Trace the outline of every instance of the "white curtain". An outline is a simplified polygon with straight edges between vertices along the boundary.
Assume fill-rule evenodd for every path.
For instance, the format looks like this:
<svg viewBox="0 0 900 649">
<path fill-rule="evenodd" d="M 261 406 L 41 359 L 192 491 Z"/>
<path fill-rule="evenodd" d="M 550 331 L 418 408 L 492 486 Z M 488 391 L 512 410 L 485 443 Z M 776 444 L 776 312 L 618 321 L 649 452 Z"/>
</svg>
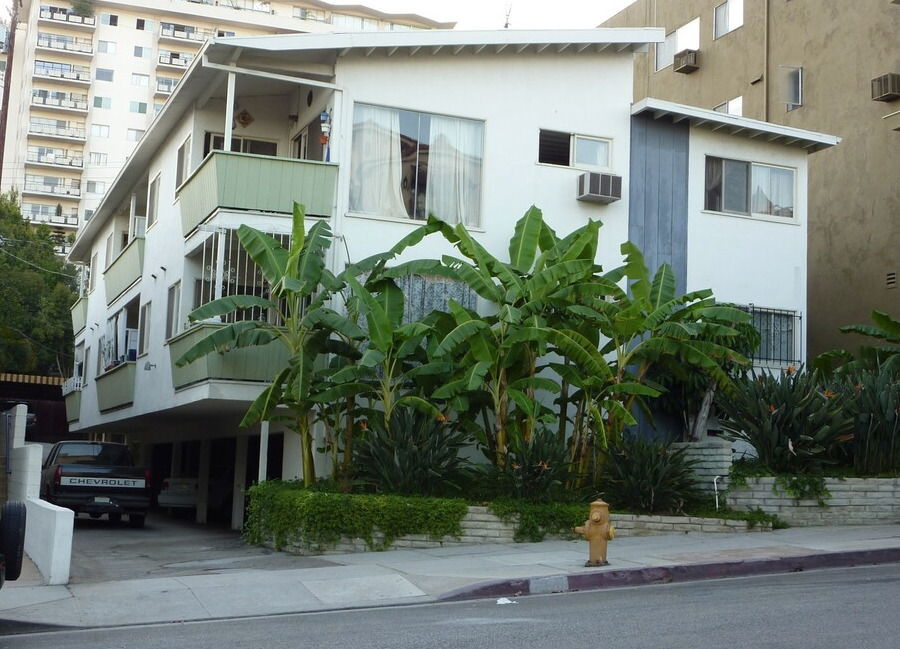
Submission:
<svg viewBox="0 0 900 649">
<path fill-rule="evenodd" d="M 428 161 L 426 203 L 426 211 L 449 223 L 463 223 L 468 226 L 480 226 L 480 206 L 483 151 L 482 124 L 474 121 L 431 115 Z"/>
<path fill-rule="evenodd" d="M 754 165 L 752 174 L 753 186 L 751 211 L 754 213 L 771 215 L 792 218 L 794 203 L 794 170 Z"/>
<path fill-rule="evenodd" d="M 387 108 L 358 104 L 354 107 L 354 121 L 351 162 L 350 211 L 402 218 L 408 217 L 401 195 L 401 178 L 402 174 L 399 119 L 399 111 Z"/>
</svg>

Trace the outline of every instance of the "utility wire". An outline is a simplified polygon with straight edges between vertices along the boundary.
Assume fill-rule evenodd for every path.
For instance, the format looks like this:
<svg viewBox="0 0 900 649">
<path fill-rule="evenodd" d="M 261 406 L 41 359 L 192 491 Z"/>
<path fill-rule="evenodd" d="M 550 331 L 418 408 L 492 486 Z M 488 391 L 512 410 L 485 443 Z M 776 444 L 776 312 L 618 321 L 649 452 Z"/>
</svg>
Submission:
<svg viewBox="0 0 900 649">
<path fill-rule="evenodd" d="M 46 268 L 43 267 L 21 258 L 4 249 L 1 245 L 0 247 L 0 252 L 1 252 L 19 261 L 42 271 L 62 276 L 71 279 L 76 279 L 76 275 L 72 275 L 57 271 Z"/>
</svg>

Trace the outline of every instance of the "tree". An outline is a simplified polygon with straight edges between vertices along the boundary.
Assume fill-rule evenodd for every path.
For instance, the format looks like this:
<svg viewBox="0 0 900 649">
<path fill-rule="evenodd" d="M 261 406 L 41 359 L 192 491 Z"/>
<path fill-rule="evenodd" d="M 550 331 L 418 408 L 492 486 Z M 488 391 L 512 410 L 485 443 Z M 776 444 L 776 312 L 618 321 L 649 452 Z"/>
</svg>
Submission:
<svg viewBox="0 0 900 649">
<path fill-rule="evenodd" d="M 73 340 L 70 309 L 77 299 L 75 267 L 66 264 L 55 252 L 53 233 L 47 225 L 34 226 L 23 219 L 15 192 L 0 196 L 0 296 L 4 308 L 0 311 L 0 371 L 56 375 L 65 375 L 71 363 Z"/>
<path fill-rule="evenodd" d="M 327 353 L 353 354 L 356 350 L 331 334 L 335 331 L 346 339 L 357 340 L 365 337 L 362 328 L 325 305 L 344 285 L 326 267 L 325 254 L 331 243 L 331 230 L 326 221 L 318 221 L 306 232 L 304 206 L 294 203 L 292 234 L 289 250 L 284 249 L 276 239 L 243 224 L 238 230 L 239 241 L 271 287 L 269 298 L 251 295 L 228 296 L 211 301 L 192 312 L 189 317 L 191 321 L 207 320 L 245 309 L 257 308 L 274 311 L 283 325 L 277 326 L 267 321 L 243 320 L 224 325 L 197 343 L 175 362 L 181 367 L 208 354 L 237 348 L 282 344 L 288 352 L 287 364 L 251 405 L 240 424 L 244 427 L 265 420 L 280 420 L 300 435 L 303 479 L 307 487 L 316 482 L 310 414 L 316 405 L 318 362 Z"/>
</svg>

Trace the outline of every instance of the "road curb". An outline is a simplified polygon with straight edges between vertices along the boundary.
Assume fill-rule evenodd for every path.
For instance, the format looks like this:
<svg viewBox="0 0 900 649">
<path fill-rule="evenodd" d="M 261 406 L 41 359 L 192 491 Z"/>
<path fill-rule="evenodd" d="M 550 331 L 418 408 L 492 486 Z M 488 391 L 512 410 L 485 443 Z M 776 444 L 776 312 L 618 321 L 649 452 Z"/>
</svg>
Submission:
<svg viewBox="0 0 900 649">
<path fill-rule="evenodd" d="M 437 598 L 438 601 L 455 601 L 484 598 L 515 597 L 530 595 L 593 590 L 761 575 L 786 573 L 822 569 L 900 563 L 900 547 L 880 549 L 828 552 L 786 557 L 740 560 L 656 567 L 634 568 L 617 570 L 606 568 L 593 572 L 487 582 L 457 589 Z"/>
</svg>

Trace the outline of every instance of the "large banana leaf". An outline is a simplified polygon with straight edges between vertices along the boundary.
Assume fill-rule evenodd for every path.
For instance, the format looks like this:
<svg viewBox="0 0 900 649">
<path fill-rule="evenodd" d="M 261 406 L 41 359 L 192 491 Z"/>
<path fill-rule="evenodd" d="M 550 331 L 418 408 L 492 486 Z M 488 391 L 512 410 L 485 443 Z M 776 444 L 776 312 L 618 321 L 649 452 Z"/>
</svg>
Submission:
<svg viewBox="0 0 900 649">
<path fill-rule="evenodd" d="M 234 323 L 228 324 L 214 330 L 208 335 L 200 340 L 175 361 L 176 366 L 181 367 L 211 353 L 224 351 L 241 346 L 249 346 L 250 342 L 247 338 L 242 339 L 242 335 L 246 332 L 260 329 L 259 323 L 251 321 L 241 321 Z M 269 336 L 267 343 L 274 341 L 275 332 L 267 332 Z"/>
<path fill-rule="evenodd" d="M 238 230 L 238 237 L 243 247 L 254 262 L 259 267 L 268 283 L 273 287 L 277 286 L 284 276 L 286 271 L 289 252 L 283 248 L 279 242 L 270 236 L 246 225 L 241 225 Z"/>
<path fill-rule="evenodd" d="M 537 253 L 539 239 L 543 224 L 542 211 L 532 205 L 515 225 L 514 233 L 509 245 L 509 251 L 510 265 L 517 271 L 524 274 L 530 272 L 534 263 Z"/>
<path fill-rule="evenodd" d="M 279 305 L 275 302 L 259 296 L 251 295 L 234 295 L 216 299 L 199 307 L 189 314 L 189 319 L 195 322 L 217 317 L 240 310 L 253 308 L 270 309 L 278 309 Z"/>
</svg>

